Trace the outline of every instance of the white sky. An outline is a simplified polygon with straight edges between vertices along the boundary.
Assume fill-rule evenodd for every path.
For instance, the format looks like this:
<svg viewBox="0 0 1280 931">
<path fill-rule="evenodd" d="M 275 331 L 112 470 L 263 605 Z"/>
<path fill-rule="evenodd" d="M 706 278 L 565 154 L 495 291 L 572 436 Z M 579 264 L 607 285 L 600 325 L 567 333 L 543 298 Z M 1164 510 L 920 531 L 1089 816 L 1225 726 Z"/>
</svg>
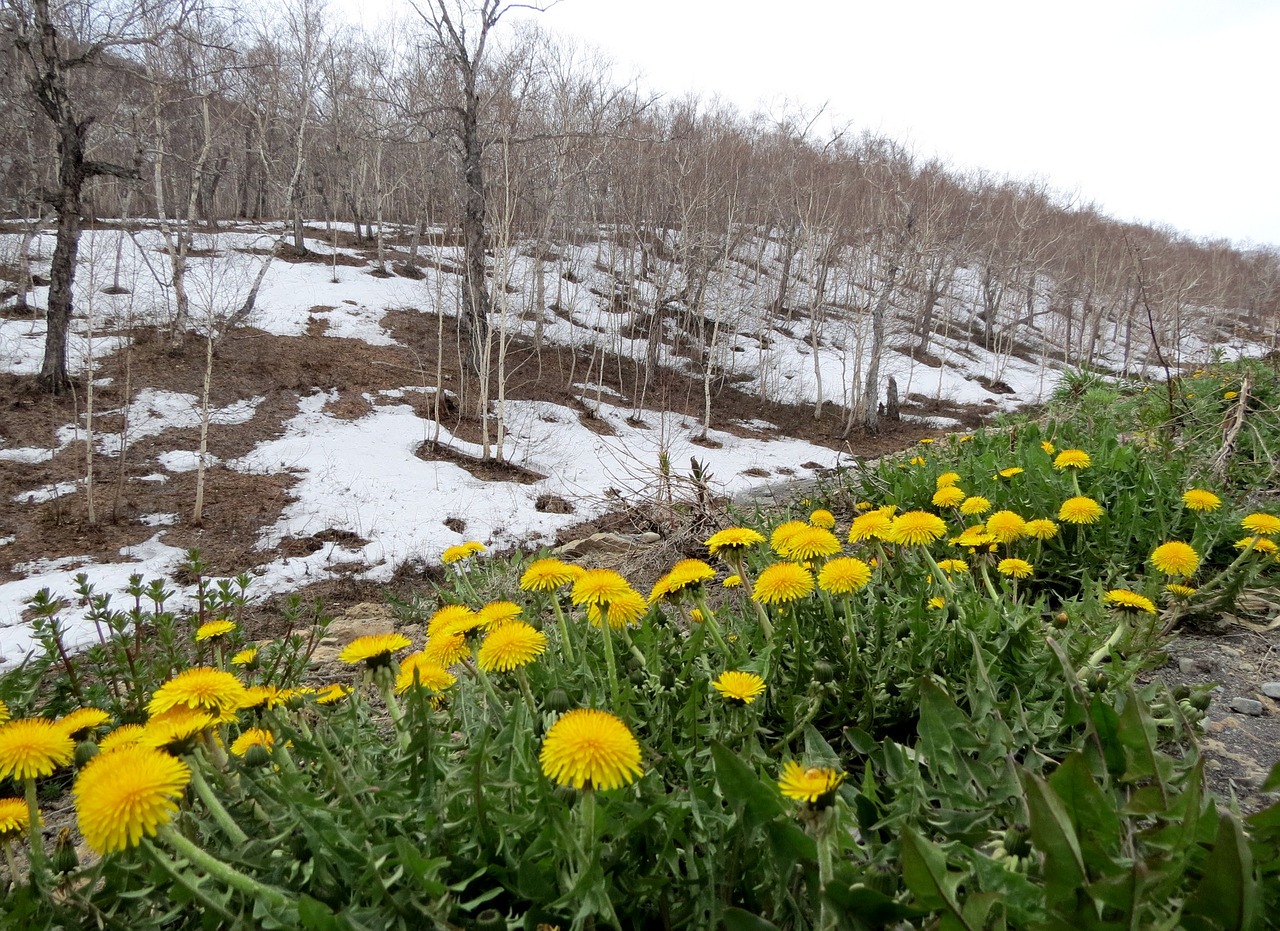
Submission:
<svg viewBox="0 0 1280 931">
<path fill-rule="evenodd" d="M 624 77 L 639 71 L 648 87 L 670 94 L 721 95 L 747 112 L 791 100 L 810 109 L 823 105 L 857 129 L 879 130 L 927 156 L 938 154 L 956 166 L 1044 180 L 1057 190 L 1077 193 L 1117 218 L 1167 224 L 1195 236 L 1280 244 L 1280 184 L 1276 95 L 1280 85 L 1280 3 L 1275 0 L 1076 0 L 1070 4 L 1015 0 L 609 0 L 563 0 L 539 17 L 548 30 L 585 40 L 610 54 Z"/>
</svg>

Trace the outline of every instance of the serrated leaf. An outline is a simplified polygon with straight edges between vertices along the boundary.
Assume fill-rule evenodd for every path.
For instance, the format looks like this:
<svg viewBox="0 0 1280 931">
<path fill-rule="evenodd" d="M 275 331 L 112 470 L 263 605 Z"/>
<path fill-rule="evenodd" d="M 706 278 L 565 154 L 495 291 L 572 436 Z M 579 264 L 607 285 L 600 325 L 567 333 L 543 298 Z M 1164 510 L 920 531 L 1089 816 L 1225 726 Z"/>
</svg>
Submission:
<svg viewBox="0 0 1280 931">
<path fill-rule="evenodd" d="M 729 907 L 723 914 L 722 919 L 726 931 L 780 931 L 779 927 L 765 919 L 737 907 Z"/>
<path fill-rule="evenodd" d="M 1214 848 L 1203 865 L 1203 878 L 1184 905 L 1182 917 L 1183 925 L 1192 931 L 1207 931 L 1212 928 L 1221 931 L 1253 931 L 1261 925 L 1257 909 L 1258 893 L 1250 851 L 1241 826 L 1235 817 L 1223 816 L 1220 821 Z"/>
<path fill-rule="evenodd" d="M 949 871 L 947 866 L 945 853 L 907 827 L 901 837 L 901 857 L 904 882 L 923 907 L 943 913 L 943 925 L 962 928 L 966 931 L 981 931 L 980 926 L 976 928 L 966 919 L 956 896 L 957 888 L 968 874 Z"/>
<path fill-rule="evenodd" d="M 717 741 L 712 741 L 711 750 L 717 781 L 726 799 L 732 803 L 743 805 L 746 823 L 750 826 L 757 825 L 785 813 L 779 794 L 772 786 L 767 784 L 730 749 Z"/>
<path fill-rule="evenodd" d="M 1044 870 L 1046 899 L 1050 904 L 1064 905 L 1075 901 L 1077 892 L 1084 884 L 1086 877 L 1085 865 L 1079 841 L 1063 803 L 1045 781 L 1031 773 L 1023 772 L 1022 779 L 1029 811 L 1031 836 L 1034 845 L 1045 857 Z"/>
</svg>

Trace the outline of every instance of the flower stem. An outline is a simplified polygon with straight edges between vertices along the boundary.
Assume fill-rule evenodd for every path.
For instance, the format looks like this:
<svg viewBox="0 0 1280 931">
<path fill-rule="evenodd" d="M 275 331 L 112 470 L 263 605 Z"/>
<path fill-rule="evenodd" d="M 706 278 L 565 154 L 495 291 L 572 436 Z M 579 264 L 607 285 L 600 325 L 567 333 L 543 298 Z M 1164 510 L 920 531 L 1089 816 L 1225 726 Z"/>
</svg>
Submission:
<svg viewBox="0 0 1280 931">
<path fill-rule="evenodd" d="M 196 793 L 210 813 L 214 820 L 231 841 L 239 846 L 248 842 L 248 836 L 234 820 L 210 787 L 201 770 L 200 759 L 196 758 L 191 766 L 192 784 Z"/>
<path fill-rule="evenodd" d="M 554 591 L 551 595 L 552 606 L 556 615 L 566 660 L 571 665 L 575 663 L 573 643 L 570 633 L 567 620 L 559 603 L 559 597 Z"/>
<path fill-rule="evenodd" d="M 615 709 L 620 708 L 620 692 L 613 646 L 611 626 L 607 616 L 607 610 L 603 605 L 600 614 L 601 627 L 603 631 L 607 673 L 611 702 Z"/>
<path fill-rule="evenodd" d="M 142 845 L 148 852 L 153 862 L 161 869 L 171 876 L 179 884 L 188 890 L 190 894 L 206 908 L 213 913 L 218 915 L 229 924 L 234 924 L 237 917 L 211 897 L 203 890 L 198 882 L 194 882 L 174 865 L 166 856 L 148 841 Z"/>
<path fill-rule="evenodd" d="M 222 884 L 280 911 L 289 910 L 296 906 L 283 890 L 263 884 L 242 873 L 208 853 L 181 834 L 169 823 L 158 828 L 157 836 L 166 842 L 170 848 Z"/>
<path fill-rule="evenodd" d="M 36 788 L 34 777 L 27 775 L 24 780 L 25 799 L 28 805 L 30 849 L 29 857 L 30 877 L 33 884 L 42 889 L 46 887 L 47 871 L 47 857 L 44 845 L 43 834 L 40 827 L 40 814 L 37 801 Z"/>
<path fill-rule="evenodd" d="M 7 840 L 3 840 L 0 845 L 3 849 L 3 853 L 9 874 L 9 887 L 11 888 L 17 885 L 18 879 L 18 867 L 13 852 L 11 843 Z"/>
<path fill-rule="evenodd" d="M 535 700 L 530 687 L 525 669 L 521 665 L 514 670 L 519 686 L 531 715 L 535 728 L 539 727 L 540 718 Z"/>
<path fill-rule="evenodd" d="M 1098 665 L 1102 660 L 1120 641 L 1128 626 L 1127 617 L 1122 613 L 1115 629 L 1105 643 L 1096 650 L 1076 673 L 1078 679 L 1083 677 L 1086 673 Z"/>
</svg>

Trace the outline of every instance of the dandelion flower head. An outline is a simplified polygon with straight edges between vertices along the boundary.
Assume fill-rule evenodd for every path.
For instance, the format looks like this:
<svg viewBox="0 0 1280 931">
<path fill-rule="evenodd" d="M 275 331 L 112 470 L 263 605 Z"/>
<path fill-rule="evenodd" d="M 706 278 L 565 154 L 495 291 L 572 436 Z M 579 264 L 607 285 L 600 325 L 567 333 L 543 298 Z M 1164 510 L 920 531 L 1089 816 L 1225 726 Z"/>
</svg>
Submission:
<svg viewBox="0 0 1280 931">
<path fill-rule="evenodd" d="M 756 580 L 752 596 L 753 600 L 766 604 L 785 604 L 804 598 L 813 592 L 816 583 L 811 572 L 799 564 L 787 562 L 779 562 L 766 567 Z"/>
<path fill-rule="evenodd" d="M 828 530 L 832 530 L 835 526 L 835 518 L 831 511 L 826 509 L 816 509 L 809 516 L 809 523 L 815 526 Z"/>
<path fill-rule="evenodd" d="M 815 805 L 827 803 L 832 799 L 836 790 L 844 780 L 845 774 L 835 769 L 822 767 L 805 767 L 796 760 L 790 760 L 784 767 L 778 781 L 779 788 L 785 797 Z"/>
<path fill-rule="evenodd" d="M 1003 575 L 1017 579 L 1024 579 L 1029 577 L 1033 574 L 1034 568 L 1031 563 L 1021 559 L 1013 558 L 1007 558 L 1000 561 L 996 570 Z"/>
<path fill-rule="evenodd" d="M 856 543 L 874 539 L 883 540 L 887 539 L 891 529 L 893 520 L 893 512 L 883 508 L 861 514 L 853 520 L 848 536 L 849 542 Z"/>
<path fill-rule="evenodd" d="M 230 664 L 238 666 L 247 666 L 251 665 L 256 661 L 258 653 L 258 647 L 250 647 L 239 651 L 230 658 Z"/>
<path fill-rule="evenodd" d="M 615 571 L 606 569 L 588 569 L 573 584 L 571 599 L 575 605 L 597 605 L 608 604 L 619 598 L 626 597 L 634 591 L 625 578 Z"/>
<path fill-rule="evenodd" d="M 487 672 L 507 672 L 529 664 L 546 650 L 548 642 L 546 635 L 523 621 L 513 620 L 498 625 L 489 631 L 477 652 L 477 664 Z"/>
<path fill-rule="evenodd" d="M 446 548 L 442 554 L 442 562 L 447 565 L 460 562 L 485 551 L 486 547 L 481 542 L 469 541 L 464 543 Z"/>
<path fill-rule="evenodd" d="M 1222 503 L 1221 498 L 1212 492 L 1197 488 L 1192 488 L 1184 492 L 1181 497 L 1184 504 L 1190 510 L 1201 512 L 1210 512 L 1218 509 Z"/>
<path fill-rule="evenodd" d="M 713 687 L 728 701 L 743 705 L 752 703 L 766 688 L 764 680 L 755 673 L 736 671 L 726 671 L 712 682 Z"/>
<path fill-rule="evenodd" d="M 840 553 L 841 545 L 838 539 L 828 530 L 815 526 L 808 526 L 791 534 L 785 542 L 785 548 L 777 551 L 786 558 L 804 562 L 828 557 Z"/>
<path fill-rule="evenodd" d="M 561 716 L 547 732 L 539 757 L 540 766 L 544 774 L 558 784 L 578 789 L 589 788 L 606 791 L 629 784 L 641 775 L 641 755 L 638 743 L 624 722 L 608 712 L 592 709 L 575 709 Z"/>
<path fill-rule="evenodd" d="M 225 619 L 207 622 L 198 628 L 195 635 L 195 641 L 202 642 L 217 639 L 226 636 L 234 631 L 237 626 L 234 622 Z"/>
<path fill-rule="evenodd" d="M 999 543 L 1008 544 L 1013 542 L 1025 535 L 1026 525 L 1025 519 L 1012 510 L 1000 510 L 991 515 L 987 520 L 985 525 L 986 533 Z"/>
<path fill-rule="evenodd" d="M 790 545 L 792 537 L 807 530 L 821 528 L 813 528 L 808 523 L 797 520 L 790 520 L 776 527 L 771 534 L 769 543 L 772 549 L 778 554 L 789 559 Z"/>
<path fill-rule="evenodd" d="M 934 493 L 931 499 L 932 504 L 937 507 L 954 507 L 963 503 L 967 498 L 966 493 L 958 486 L 953 485 L 940 488 Z"/>
<path fill-rule="evenodd" d="M 90 848 L 102 855 L 136 845 L 145 836 L 153 836 L 159 828 L 170 821 L 191 778 L 191 771 L 185 763 L 157 749 L 137 745 L 119 748 L 95 757 L 79 774 L 73 788 L 78 825 Z"/>
<path fill-rule="evenodd" d="M 466 634 L 478 628 L 482 623 L 476 612 L 466 605 L 456 604 L 447 604 L 436 611 L 428 620 L 426 630 L 427 639 L 458 633 Z"/>
<path fill-rule="evenodd" d="M 752 529 L 740 527 L 732 527 L 716 532 L 704 543 L 708 548 L 710 555 L 715 556 L 725 553 L 730 555 L 742 553 L 746 550 L 764 543 L 765 539 L 763 535 Z"/>
<path fill-rule="evenodd" d="M 1104 593 L 1103 602 L 1122 609 L 1153 614 L 1157 614 L 1155 605 L 1149 598 L 1134 592 L 1122 589 L 1114 589 Z"/>
<path fill-rule="evenodd" d="M 19 798 L 2 798 L 0 802 L 0 844 L 6 843 L 28 833 L 30 825 L 30 809 L 25 799 Z"/>
<path fill-rule="evenodd" d="M 99 741 L 99 750 L 104 753 L 116 748 L 138 743 L 144 731 L 144 726 L 139 724 L 125 724 L 114 729 Z"/>
<path fill-rule="evenodd" d="M 953 471 L 948 471 L 939 475 L 936 480 L 936 488 L 940 490 L 947 487 L 952 487 L 958 484 L 961 479 L 960 473 Z"/>
<path fill-rule="evenodd" d="M 476 612 L 476 617 L 481 628 L 488 629 L 498 624 L 519 618 L 523 611 L 522 607 L 514 602 L 502 600 L 487 603 Z"/>
<path fill-rule="evenodd" d="M 252 747 L 259 746 L 268 751 L 272 749 L 275 740 L 274 736 L 270 731 L 263 728 L 249 728 L 239 735 L 230 747 L 230 752 L 237 757 L 244 757 Z"/>
<path fill-rule="evenodd" d="M 527 591 L 548 592 L 557 590 L 573 582 L 579 573 L 578 568 L 555 558 L 543 558 L 531 562 L 522 575 L 519 583 L 521 589 Z"/>
<path fill-rule="evenodd" d="M 398 633 L 366 635 L 353 640 L 339 653 L 339 660 L 350 665 L 356 665 L 362 662 L 371 667 L 385 665 L 389 665 L 393 654 L 409 647 L 411 643 L 408 637 Z"/>
<path fill-rule="evenodd" d="M 157 689 L 148 706 L 149 715 L 156 716 L 177 707 L 206 711 L 220 723 L 234 720 L 239 709 L 244 706 L 247 698 L 247 690 L 241 681 L 230 673 L 210 667 L 194 667 L 181 672 Z"/>
<path fill-rule="evenodd" d="M 997 477 L 1008 480 L 1026 471 L 1020 467 L 1010 467 L 997 472 Z"/>
<path fill-rule="evenodd" d="M 992 506 L 990 500 L 982 496 L 971 496 L 964 499 L 960 506 L 961 513 L 967 516 L 979 516 L 988 512 Z"/>
<path fill-rule="evenodd" d="M 437 637 L 428 639 L 423 648 L 421 653 L 437 664 L 447 669 L 472 655 L 464 633 L 457 632 L 443 634 Z"/>
<path fill-rule="evenodd" d="M 606 620 L 612 630 L 620 630 L 628 626 L 637 625 L 646 613 L 648 604 L 641 594 L 629 588 L 606 604 L 588 604 L 587 609 L 587 619 L 594 627 L 601 627 Z"/>
<path fill-rule="evenodd" d="M 1277 553 L 1278 549 L 1277 544 L 1266 536 L 1252 536 L 1243 538 L 1234 544 L 1235 548 L 1243 550 L 1251 548 L 1255 552 L 1267 555 L 1273 555 Z"/>
<path fill-rule="evenodd" d="M 938 560 L 937 567 L 949 575 L 959 572 L 968 572 L 970 567 L 962 560 L 953 558 Z"/>
<path fill-rule="evenodd" d="M 1050 519 L 1041 518 L 1027 521 L 1024 528 L 1025 535 L 1034 539 L 1043 540 L 1051 539 L 1058 533 L 1059 529 L 1058 525 Z"/>
<path fill-rule="evenodd" d="M 1195 549 L 1189 544 L 1179 541 L 1171 541 L 1159 545 L 1152 553 L 1150 558 L 1153 566 L 1165 575 L 1188 577 L 1194 574 L 1199 566 L 1200 558 Z"/>
<path fill-rule="evenodd" d="M 842 557 L 828 561 L 820 570 L 817 581 L 820 588 L 829 593 L 838 596 L 850 594 L 866 586 L 871 578 L 871 569 L 866 563 L 859 559 L 851 557 Z"/>
<path fill-rule="evenodd" d="M 1102 517 L 1104 510 L 1094 499 L 1084 496 L 1076 496 L 1066 500 L 1060 508 L 1058 517 L 1062 521 L 1075 524 L 1092 524 Z"/>
<path fill-rule="evenodd" d="M 1255 512 L 1243 518 L 1241 522 L 1244 529 L 1254 534 L 1269 537 L 1280 533 L 1280 518 L 1273 515 L 1261 512 Z"/>
<path fill-rule="evenodd" d="M 102 726 L 111 720 L 110 716 L 106 711 L 96 708 L 79 708 L 60 718 L 56 723 L 73 739 L 81 736 L 88 731 Z"/>
<path fill-rule="evenodd" d="M 890 541 L 899 545 L 910 546 L 926 545 L 942 537 L 946 531 L 945 521 L 939 516 L 923 511 L 908 511 L 894 517 L 889 533 Z"/>
<path fill-rule="evenodd" d="M 9 777 L 18 782 L 47 776 L 72 761 L 75 745 L 70 735 L 55 722 L 42 718 L 15 719 L 0 727 L 0 778 Z"/>
<path fill-rule="evenodd" d="M 1081 470 L 1091 466 L 1091 457 L 1087 452 L 1077 449 L 1068 449 L 1058 453 L 1054 461 L 1054 468 L 1059 471 L 1067 469 Z"/>
</svg>

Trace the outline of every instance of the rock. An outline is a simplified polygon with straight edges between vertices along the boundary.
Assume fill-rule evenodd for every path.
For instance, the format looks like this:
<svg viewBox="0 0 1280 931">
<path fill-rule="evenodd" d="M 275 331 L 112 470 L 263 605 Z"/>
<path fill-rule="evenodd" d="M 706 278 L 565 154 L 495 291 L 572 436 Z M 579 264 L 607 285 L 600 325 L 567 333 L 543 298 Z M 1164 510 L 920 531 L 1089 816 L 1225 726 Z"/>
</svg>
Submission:
<svg viewBox="0 0 1280 931">
<path fill-rule="evenodd" d="M 1262 693 L 1268 697 L 1275 699 L 1280 699 L 1280 682 L 1269 682 L 1262 684 L 1261 689 Z"/>
<path fill-rule="evenodd" d="M 1251 716 L 1260 716 L 1264 714 L 1265 710 L 1263 704 L 1257 700 L 1240 697 L 1230 700 L 1229 707 L 1235 712 Z"/>
<path fill-rule="evenodd" d="M 342 648 L 358 637 L 368 635 L 394 633 L 396 628 L 396 617 L 387 605 L 376 603 L 361 603 L 353 606 L 331 622 L 324 637 L 312 653 L 311 662 L 316 665 L 338 661 Z"/>
<path fill-rule="evenodd" d="M 1179 671 L 1185 675 L 1193 674 L 1199 671 L 1199 664 L 1194 658 L 1186 657 L 1178 658 L 1178 663 Z"/>
<path fill-rule="evenodd" d="M 624 554 L 639 546 L 649 545 L 661 539 L 660 535 L 655 533 L 633 534 L 597 533 L 587 538 L 569 542 L 559 547 L 556 552 L 561 555 L 572 557 L 607 554 Z"/>
</svg>

